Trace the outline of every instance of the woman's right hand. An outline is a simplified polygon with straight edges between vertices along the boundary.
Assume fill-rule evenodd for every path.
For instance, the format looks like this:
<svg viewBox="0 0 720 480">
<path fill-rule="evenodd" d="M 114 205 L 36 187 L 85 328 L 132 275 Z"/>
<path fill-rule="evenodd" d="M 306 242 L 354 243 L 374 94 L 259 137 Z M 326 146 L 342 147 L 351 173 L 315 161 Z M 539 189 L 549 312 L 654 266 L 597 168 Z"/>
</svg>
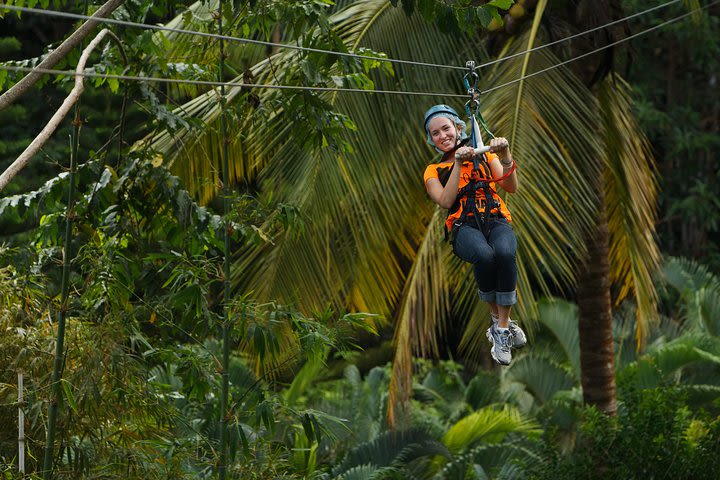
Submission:
<svg viewBox="0 0 720 480">
<path fill-rule="evenodd" d="M 468 146 L 464 146 L 457 149 L 455 155 L 456 160 L 463 162 L 470 160 L 474 157 L 474 149 Z"/>
</svg>

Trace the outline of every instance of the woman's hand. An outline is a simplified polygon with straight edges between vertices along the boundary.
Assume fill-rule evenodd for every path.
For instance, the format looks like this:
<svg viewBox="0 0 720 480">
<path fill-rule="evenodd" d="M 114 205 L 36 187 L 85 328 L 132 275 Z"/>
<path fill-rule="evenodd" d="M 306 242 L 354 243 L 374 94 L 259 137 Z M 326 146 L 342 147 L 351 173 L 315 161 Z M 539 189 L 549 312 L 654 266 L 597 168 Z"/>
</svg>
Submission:
<svg viewBox="0 0 720 480">
<path fill-rule="evenodd" d="M 456 160 L 462 162 L 470 160 L 474 157 L 474 149 L 471 147 L 465 146 L 457 149 L 455 155 Z"/>
<path fill-rule="evenodd" d="M 511 165 L 513 160 L 510 151 L 509 147 L 509 143 L 507 139 L 503 137 L 497 137 L 492 139 L 491 139 L 489 144 L 491 152 L 497 154 L 499 159 L 503 166 L 507 167 Z"/>
</svg>

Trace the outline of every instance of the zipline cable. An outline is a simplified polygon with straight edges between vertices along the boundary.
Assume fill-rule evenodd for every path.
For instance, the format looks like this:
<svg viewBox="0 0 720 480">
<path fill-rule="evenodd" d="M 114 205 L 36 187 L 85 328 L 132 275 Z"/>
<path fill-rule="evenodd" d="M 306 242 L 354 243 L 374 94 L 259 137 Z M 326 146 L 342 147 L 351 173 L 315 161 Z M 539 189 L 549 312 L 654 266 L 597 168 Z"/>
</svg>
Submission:
<svg viewBox="0 0 720 480">
<path fill-rule="evenodd" d="M 679 16 L 617 41 L 608 44 L 577 56 L 529 74 L 523 76 L 519 78 L 482 91 L 482 93 L 488 93 L 519 82 L 526 79 L 540 74 L 567 64 L 579 59 L 583 58 L 611 47 L 645 34 L 683 19 L 698 12 L 694 10 Z M 715 1 L 699 8 L 699 10 L 705 9 L 720 3 L 720 0 Z"/>
<path fill-rule="evenodd" d="M 451 98 L 466 98 L 465 94 L 387 90 L 328 87 L 300 86 L 244 83 L 175 79 L 163 77 L 153 77 L 105 74 L 89 72 L 78 73 L 74 71 L 66 70 L 44 69 L 6 65 L 0 64 L 0 70 L 28 72 L 35 71 L 42 73 L 56 75 L 75 76 L 79 75 L 92 78 L 185 84 L 210 86 L 217 87 L 221 85 L 231 88 L 240 87 L 307 91 L 389 94 L 417 96 L 439 96 Z M 564 65 L 640 36 L 695 14 L 698 10 L 694 10 L 637 33 L 548 67 L 525 75 L 519 78 L 482 91 L 482 93 L 488 93 L 513 84 Z M 720 0 L 702 6 L 699 10 L 705 9 L 720 3 Z"/>
<path fill-rule="evenodd" d="M 284 44 L 245 38 L 175 28 L 107 18 L 99 18 L 80 14 L 6 5 L 1 5 L 0 9 L 43 15 L 80 20 L 87 20 L 91 19 L 98 22 L 145 29 L 192 35 L 215 39 L 219 39 L 242 43 L 303 51 L 307 52 L 328 54 L 360 59 L 438 68 L 458 70 L 466 70 L 459 66 L 438 64 L 371 56 L 348 52 L 341 52 L 288 44 Z"/>
<path fill-rule="evenodd" d="M 47 74 L 71 76 L 83 76 L 89 78 L 96 78 L 153 82 L 201 85 L 215 87 L 224 86 L 230 88 L 256 88 L 309 91 L 334 92 L 367 93 L 389 94 L 419 96 L 442 96 L 458 98 L 466 98 L 465 94 L 429 92 L 365 89 L 330 87 L 302 86 L 245 83 L 210 81 L 178 79 L 163 77 L 153 77 L 107 74 L 89 72 L 79 73 L 69 70 L 58 70 L 4 65 L 0 65 L 0 70 L 26 72 L 35 71 Z"/>
<path fill-rule="evenodd" d="M 86 15 L 9 5 L 1 5 L 0 9 L 79 20 L 85 20 L 92 19 L 99 22 L 138 28 L 200 36 L 216 39 L 220 39 L 244 43 L 318 53 L 329 54 L 376 61 L 419 66 L 458 70 L 465 70 L 464 67 L 406 60 L 369 56 L 348 52 L 342 52 L 271 42 L 183 29 L 179 29 L 158 25 L 154 25 L 108 18 L 98 18 Z M 476 70 L 528 53 L 552 46 L 623 22 L 679 2 L 681 0 L 670 0 L 665 3 L 591 29 L 521 52 L 476 66 Z"/>
<path fill-rule="evenodd" d="M 474 70 L 479 70 L 486 67 L 520 56 L 537 51 L 555 45 L 559 44 L 596 31 L 602 30 L 609 27 L 632 19 L 681 1 L 682 0 L 671 0 L 665 3 L 628 16 L 588 30 L 575 34 L 523 51 L 501 58 L 477 65 Z"/>
</svg>

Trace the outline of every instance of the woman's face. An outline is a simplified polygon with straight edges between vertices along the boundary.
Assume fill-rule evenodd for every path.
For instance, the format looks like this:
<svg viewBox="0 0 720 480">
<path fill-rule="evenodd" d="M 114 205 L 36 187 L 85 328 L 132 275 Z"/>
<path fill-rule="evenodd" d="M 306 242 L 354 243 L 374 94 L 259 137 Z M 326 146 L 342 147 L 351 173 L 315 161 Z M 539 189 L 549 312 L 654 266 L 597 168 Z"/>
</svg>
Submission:
<svg viewBox="0 0 720 480">
<path fill-rule="evenodd" d="M 436 147 L 442 151 L 447 152 L 453 149 L 457 143 L 459 132 L 454 122 L 450 118 L 439 116 L 432 118 L 428 124 L 428 129 L 431 139 Z"/>
</svg>

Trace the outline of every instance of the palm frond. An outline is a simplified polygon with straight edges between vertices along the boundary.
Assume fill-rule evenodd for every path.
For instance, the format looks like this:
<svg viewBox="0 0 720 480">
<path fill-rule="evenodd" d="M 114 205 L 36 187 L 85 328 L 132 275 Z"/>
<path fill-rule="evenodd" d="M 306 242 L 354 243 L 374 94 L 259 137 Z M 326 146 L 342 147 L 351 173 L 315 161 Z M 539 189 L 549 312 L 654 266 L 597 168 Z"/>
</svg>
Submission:
<svg viewBox="0 0 720 480">
<path fill-rule="evenodd" d="M 494 403 L 498 403 L 501 399 L 499 393 L 500 389 L 499 380 L 497 376 L 489 372 L 481 371 L 469 382 L 465 392 L 465 401 L 474 409 L 479 409 Z"/>
<path fill-rule="evenodd" d="M 717 337 L 720 336 L 720 288 L 716 287 L 708 287 L 702 288 L 696 291 L 691 304 L 693 308 L 688 310 L 688 320 L 702 330 Z"/>
<path fill-rule="evenodd" d="M 683 327 L 688 330 L 695 330 L 704 331 L 716 336 L 720 336 L 720 279 L 705 266 L 693 260 L 681 258 L 670 257 L 663 263 L 663 275 L 665 280 L 675 289 L 679 292 L 682 303 L 682 310 L 684 314 L 684 320 Z"/>
<path fill-rule="evenodd" d="M 167 63 L 171 63 L 195 65 L 201 70 L 212 72 L 216 71 L 219 52 L 216 40 L 208 41 L 207 37 L 168 31 L 156 31 L 152 37 L 157 49 L 162 51 L 164 59 Z M 198 1 L 190 5 L 179 15 L 168 22 L 165 26 L 172 29 L 182 29 L 206 33 L 216 33 L 216 23 L 212 17 L 212 12 L 218 9 L 218 0 L 207 2 Z M 167 91 L 169 98 L 183 98 L 187 96 L 193 97 L 209 89 L 208 87 L 189 84 L 167 83 Z M 166 69 L 167 65 L 157 65 L 161 69 Z M 211 77 L 207 76 L 202 80 L 215 80 Z M 207 29 L 213 27 L 213 32 Z"/>
<path fill-rule="evenodd" d="M 696 384 L 692 384 L 690 385 L 680 385 L 677 387 L 688 395 L 690 404 L 697 406 L 698 410 L 716 402 L 718 398 L 720 398 L 720 385 Z"/>
<path fill-rule="evenodd" d="M 706 266 L 694 260 L 681 257 L 669 257 L 664 260 L 662 271 L 665 280 L 678 291 L 681 293 L 686 290 L 692 291 L 709 286 L 720 286 L 720 279 Z"/>
<path fill-rule="evenodd" d="M 527 478 L 527 473 L 515 463 L 513 459 L 519 459 L 525 464 L 543 461 L 542 455 L 531 447 L 507 442 L 501 444 L 487 445 L 480 445 L 472 449 L 465 454 L 458 457 L 444 467 L 443 472 L 447 472 L 443 478 L 466 478 L 465 473 L 469 467 L 473 466 L 476 472 L 479 468 L 485 476 L 479 478 L 496 478 L 506 480 L 522 479 Z M 491 476 L 491 472 L 498 470 L 497 474 Z"/>
<path fill-rule="evenodd" d="M 440 249 L 442 245 L 438 236 L 442 223 L 442 217 L 438 208 L 426 231 L 427 235 L 421 246 L 408 278 L 401 303 L 405 308 L 401 308 L 395 331 L 395 355 L 393 361 L 393 374 L 391 382 L 391 399 L 389 407 L 388 418 L 393 422 L 395 415 L 394 409 L 408 400 L 411 384 L 412 362 L 410 352 L 414 352 L 422 356 L 437 355 L 437 320 L 446 316 L 449 309 L 448 290 L 444 283 L 446 276 L 444 269 L 444 256 Z"/>
<path fill-rule="evenodd" d="M 663 380 L 671 380 L 676 373 L 698 362 L 709 362 L 716 365 L 720 365 L 720 341 L 715 338 L 709 338 L 704 335 L 686 335 L 674 340 L 643 356 L 620 372 L 621 376 L 633 376 L 634 385 L 641 388 L 653 388 L 659 385 Z"/>
<path fill-rule="evenodd" d="M 302 367 L 295 375 L 289 387 L 283 393 L 284 398 L 288 405 L 295 405 L 300 395 L 317 379 L 324 367 L 326 367 L 326 360 L 329 352 L 326 348 L 322 355 L 314 355 L 307 359 L 306 363 Z"/>
<path fill-rule="evenodd" d="M 576 304 L 561 299 L 553 298 L 547 298 L 538 302 L 538 321 L 548 328 L 553 334 L 559 343 L 572 367 L 574 375 L 576 379 L 580 379 L 580 351 L 578 333 L 578 308 Z"/>
<path fill-rule="evenodd" d="M 536 405 L 541 406 L 552 398 L 557 392 L 569 389 L 578 383 L 578 377 L 574 377 L 569 371 L 541 354 L 532 351 L 514 359 L 505 376 L 509 380 L 523 384 L 528 391 L 532 393 L 536 400 Z"/>
<path fill-rule="evenodd" d="M 449 457 L 449 453 L 445 447 L 426 432 L 417 428 L 403 431 L 385 431 L 372 441 L 359 445 L 351 450 L 341 462 L 333 468 L 332 475 L 339 475 L 357 466 L 371 464 L 378 467 L 400 466 L 420 457 L 439 455 Z"/>
<path fill-rule="evenodd" d="M 499 443 L 508 433 L 522 433 L 532 435 L 539 433 L 540 429 L 533 421 L 524 419 L 517 409 L 506 405 L 501 408 L 490 406 L 469 414 L 450 427 L 442 439 L 443 444 L 454 454 L 462 451 L 480 442 L 489 443 Z"/>
<path fill-rule="evenodd" d="M 522 66 L 520 72 L 520 81 L 518 82 L 516 99 L 514 107 L 512 134 L 510 140 L 513 145 L 515 143 L 518 123 L 521 118 L 519 114 L 523 96 L 522 91 L 525 81 L 529 62 L 531 54 L 527 52 L 524 56 Z M 540 23 L 547 5 L 547 0 L 540 0 L 535 7 L 534 16 L 532 26 L 527 36 L 526 48 L 528 52 L 532 49 L 537 36 Z"/>
<path fill-rule="evenodd" d="M 340 443 L 352 445 L 368 442 L 377 437 L 378 433 L 385 429 L 385 415 L 388 383 L 386 371 L 379 367 L 373 368 L 367 375 L 364 382 L 357 367 L 352 364 L 345 368 L 343 380 L 324 382 L 321 397 L 314 400 L 310 397 L 309 403 L 314 408 L 345 420 L 342 424 L 332 423 L 328 424 L 331 433 Z"/>
<path fill-rule="evenodd" d="M 657 295 L 652 277 L 659 269 L 661 256 L 653 234 L 656 217 L 657 181 L 654 172 L 654 160 L 649 142 L 632 113 L 629 85 L 617 75 L 611 75 L 602 84 L 599 95 L 607 148 L 606 155 L 608 168 L 604 177 L 610 239 L 611 282 L 619 287 L 616 304 L 629 294 L 633 294 L 638 308 L 637 315 L 638 319 L 636 337 L 639 346 L 644 342 L 648 334 L 649 325 L 657 320 Z"/>
</svg>

